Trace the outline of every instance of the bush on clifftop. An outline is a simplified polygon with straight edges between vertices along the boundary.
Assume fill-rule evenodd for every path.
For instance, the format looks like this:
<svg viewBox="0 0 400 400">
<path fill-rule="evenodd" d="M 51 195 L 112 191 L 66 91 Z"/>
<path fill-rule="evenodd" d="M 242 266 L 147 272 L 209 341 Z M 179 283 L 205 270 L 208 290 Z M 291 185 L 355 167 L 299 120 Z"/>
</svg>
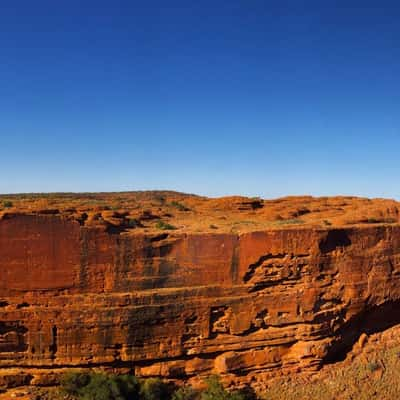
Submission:
<svg viewBox="0 0 400 400">
<path fill-rule="evenodd" d="M 13 207 L 13 203 L 10 201 L 3 201 L 3 203 L 2 203 L 4 208 L 9 208 Z"/>
<path fill-rule="evenodd" d="M 163 221 L 158 221 L 156 225 L 156 228 L 162 230 L 173 230 L 177 229 L 176 227 L 170 224 Z"/>
</svg>

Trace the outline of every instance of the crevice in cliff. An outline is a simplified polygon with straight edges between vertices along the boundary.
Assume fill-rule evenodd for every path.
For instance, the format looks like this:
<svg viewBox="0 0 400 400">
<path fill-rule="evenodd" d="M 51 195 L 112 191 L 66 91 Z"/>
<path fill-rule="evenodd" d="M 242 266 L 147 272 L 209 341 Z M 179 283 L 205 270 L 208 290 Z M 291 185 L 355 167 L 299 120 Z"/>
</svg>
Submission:
<svg viewBox="0 0 400 400">
<path fill-rule="evenodd" d="M 238 242 L 238 236 L 236 236 L 232 255 L 231 266 L 231 279 L 233 284 L 237 284 L 238 283 L 239 263 L 240 265 L 239 258 L 240 260 L 239 254 L 239 250 L 240 248 Z"/>
<path fill-rule="evenodd" d="M 254 264 L 249 265 L 248 270 L 244 276 L 243 281 L 246 282 L 250 281 L 251 279 L 254 275 L 256 270 L 263 265 L 264 262 L 272 258 L 284 259 L 285 255 L 286 254 L 277 254 L 275 255 L 269 254 L 261 256 Z"/>
<path fill-rule="evenodd" d="M 153 243 L 159 241 L 161 241 L 167 239 L 169 235 L 168 233 L 164 233 L 157 235 L 150 238 L 150 242 Z"/>
<path fill-rule="evenodd" d="M 84 212 L 80 214 L 80 216 L 75 219 L 78 221 L 78 222 L 80 226 L 84 226 L 85 222 L 88 218 L 88 214 Z"/>
<path fill-rule="evenodd" d="M 334 229 L 329 231 L 328 231 L 327 235 L 324 239 L 319 242 L 319 248 L 322 253 L 328 253 L 333 251 L 337 248 L 351 246 L 351 241 L 346 230 L 342 229 Z"/>
<path fill-rule="evenodd" d="M 51 358 L 55 358 L 55 356 L 57 352 L 57 328 L 58 327 L 54 326 L 52 328 L 52 339 L 51 344 L 49 348 L 51 354 Z"/>
<path fill-rule="evenodd" d="M 22 302 L 22 303 L 17 304 L 16 308 L 18 309 L 25 308 L 30 306 L 30 304 L 26 302 Z"/>
<path fill-rule="evenodd" d="M 303 276 L 310 273 L 309 260 L 310 254 L 301 254 L 280 253 L 276 254 L 269 254 L 261 256 L 256 263 L 250 264 L 246 273 L 243 278 L 244 283 L 251 284 L 253 285 L 248 289 L 249 293 L 263 290 L 269 287 L 279 285 L 287 285 L 298 284 L 302 277 Z"/>
<path fill-rule="evenodd" d="M 113 235 L 118 235 L 122 233 L 127 232 L 127 227 L 119 225 L 107 224 L 105 230 L 108 234 Z"/>
<path fill-rule="evenodd" d="M 400 300 L 389 301 L 377 306 L 370 307 L 360 314 L 356 315 L 343 325 L 337 333 L 338 338 L 333 344 L 324 360 L 325 363 L 333 363 L 345 360 L 346 356 L 352 349 L 354 345 L 358 340 L 361 334 L 365 333 L 369 335 L 384 331 L 396 325 L 400 324 Z"/>
<path fill-rule="evenodd" d="M 218 306 L 216 307 L 211 307 L 210 314 L 210 320 L 209 327 L 210 325 L 210 330 L 209 334 L 210 338 L 215 338 L 218 333 L 229 333 L 229 317 L 232 311 L 229 307 L 225 306 Z"/>
<path fill-rule="evenodd" d="M 80 245 L 81 251 L 80 258 L 79 281 L 79 285 L 81 289 L 85 289 L 87 287 L 88 281 L 88 254 L 89 250 L 87 230 L 85 229 L 81 229 Z"/>
<path fill-rule="evenodd" d="M 0 353 L 7 352 L 23 352 L 27 351 L 28 347 L 24 340 L 26 340 L 25 336 L 28 330 L 25 326 L 21 325 L 17 322 L 6 322 L 0 321 Z"/>
</svg>

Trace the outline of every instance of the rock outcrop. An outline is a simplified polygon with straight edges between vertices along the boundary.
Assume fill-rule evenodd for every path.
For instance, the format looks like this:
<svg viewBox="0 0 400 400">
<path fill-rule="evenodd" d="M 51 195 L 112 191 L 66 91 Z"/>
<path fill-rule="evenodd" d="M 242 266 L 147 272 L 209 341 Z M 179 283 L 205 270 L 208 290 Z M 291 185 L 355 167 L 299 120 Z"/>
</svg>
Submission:
<svg viewBox="0 0 400 400">
<path fill-rule="evenodd" d="M 256 384 L 273 376 L 317 369 L 324 363 L 341 359 L 363 333 L 371 334 L 400 323 L 400 224 L 378 224 L 343 227 L 321 226 L 278 226 L 258 231 L 234 232 L 133 231 L 128 234 L 98 226 L 85 226 L 82 221 L 55 214 L 25 214 L 8 214 L 0 223 L 0 381 L 10 380 L 12 385 L 24 383 L 45 384 L 55 379 L 53 375 L 68 368 L 85 368 L 100 367 L 124 371 L 131 370 L 140 376 L 160 376 L 172 379 L 196 380 L 211 373 L 218 373 L 227 382 Z"/>
</svg>

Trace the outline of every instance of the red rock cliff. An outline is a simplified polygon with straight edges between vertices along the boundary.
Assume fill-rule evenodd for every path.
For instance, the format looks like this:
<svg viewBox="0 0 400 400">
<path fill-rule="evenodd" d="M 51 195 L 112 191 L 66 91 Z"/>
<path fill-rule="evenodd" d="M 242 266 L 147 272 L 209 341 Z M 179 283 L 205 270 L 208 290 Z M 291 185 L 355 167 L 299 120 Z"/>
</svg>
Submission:
<svg viewBox="0 0 400 400">
<path fill-rule="evenodd" d="M 361 333 L 378 331 L 400 322 L 400 226 L 396 224 L 334 228 L 298 227 L 241 233 L 202 233 L 164 232 L 156 234 L 141 232 L 131 235 L 110 234 L 100 228 L 83 226 L 76 221 L 53 215 L 16 215 L 0 220 L 0 372 L 17 368 L 35 376 L 57 368 L 98 366 L 134 370 L 137 375 L 189 379 L 214 373 L 240 381 L 256 381 L 287 372 L 319 368 L 322 363 L 340 358 L 358 338 Z"/>
</svg>

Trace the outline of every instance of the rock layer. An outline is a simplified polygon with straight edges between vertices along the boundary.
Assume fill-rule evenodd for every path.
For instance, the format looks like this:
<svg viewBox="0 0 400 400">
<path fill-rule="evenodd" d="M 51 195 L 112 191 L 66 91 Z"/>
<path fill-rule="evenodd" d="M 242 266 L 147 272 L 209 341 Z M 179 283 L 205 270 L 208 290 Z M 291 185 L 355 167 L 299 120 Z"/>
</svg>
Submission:
<svg viewBox="0 0 400 400">
<path fill-rule="evenodd" d="M 347 227 L 294 227 L 242 233 L 194 233 L 173 232 L 122 234 L 108 232 L 101 228 L 82 226 L 79 222 L 56 215 L 11 215 L 0 221 L 0 375 L 6 376 L 11 370 L 26 373 L 31 383 L 43 383 L 53 371 L 76 367 L 100 367 L 134 371 L 138 375 L 194 380 L 211 373 L 218 373 L 227 381 L 256 383 L 270 377 L 301 370 L 310 371 L 342 357 L 363 332 L 374 333 L 400 322 L 400 230 L 399 224 Z"/>
</svg>

